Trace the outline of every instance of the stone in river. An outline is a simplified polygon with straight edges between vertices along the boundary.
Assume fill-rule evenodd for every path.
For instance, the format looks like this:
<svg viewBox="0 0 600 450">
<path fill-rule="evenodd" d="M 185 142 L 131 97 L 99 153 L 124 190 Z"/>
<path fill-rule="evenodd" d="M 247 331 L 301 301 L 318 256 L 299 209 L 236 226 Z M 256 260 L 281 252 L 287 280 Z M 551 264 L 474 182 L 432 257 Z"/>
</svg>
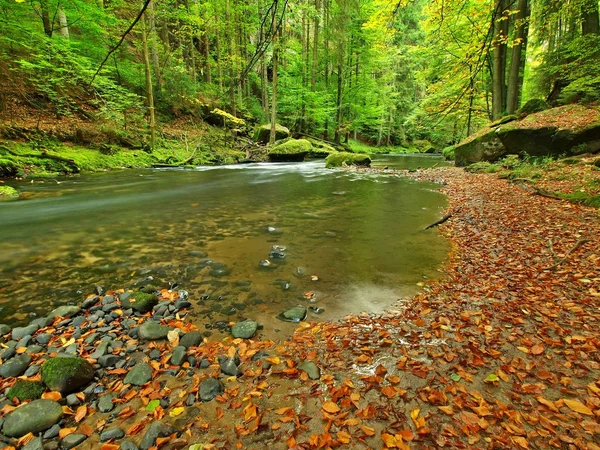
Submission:
<svg viewBox="0 0 600 450">
<path fill-rule="evenodd" d="M 148 382 L 152 379 L 152 367 L 145 363 L 137 363 L 134 368 L 130 370 L 124 380 L 124 384 L 131 384 L 137 386 L 141 386 Z"/>
<path fill-rule="evenodd" d="M 180 345 L 186 348 L 199 346 L 203 339 L 202 334 L 198 331 L 192 331 L 185 334 L 180 340 Z"/>
<path fill-rule="evenodd" d="M 227 375 L 234 376 L 240 376 L 241 372 L 238 366 L 238 364 L 235 358 L 219 357 L 219 363 L 221 370 L 221 372 Z"/>
<path fill-rule="evenodd" d="M 69 449 L 77 447 L 80 444 L 84 442 L 87 438 L 87 436 L 83 434 L 71 434 L 63 438 L 61 442 L 61 445 L 63 449 Z"/>
<path fill-rule="evenodd" d="M 0 324 L 0 335 L 2 335 L 6 334 L 11 331 L 11 327 L 5 324 Z"/>
<path fill-rule="evenodd" d="M 65 318 L 69 318 L 74 316 L 78 314 L 81 310 L 80 306 L 75 306 L 63 305 L 53 310 L 47 317 L 52 318 L 61 317 Z"/>
<path fill-rule="evenodd" d="M 22 446 L 22 450 L 44 450 L 43 441 L 42 437 L 37 437 L 28 442 L 23 448 Z"/>
<path fill-rule="evenodd" d="M 94 378 L 94 371 L 92 366 L 87 360 L 77 357 L 58 357 L 56 358 L 51 358 L 44 363 L 41 369 L 41 378 L 43 383 L 52 391 L 58 391 L 64 394 L 74 392 L 86 385 Z"/>
<path fill-rule="evenodd" d="M 295 322 L 299 322 L 305 319 L 307 310 L 304 306 L 296 306 L 283 312 L 283 316 L 286 320 Z"/>
<path fill-rule="evenodd" d="M 139 291 L 131 295 L 121 295 L 120 297 L 123 308 L 132 308 L 142 314 L 147 312 L 151 310 L 158 302 L 156 295 Z"/>
<path fill-rule="evenodd" d="M 305 372 L 306 372 L 310 379 L 315 380 L 319 380 L 321 375 L 319 367 L 313 362 L 311 361 L 306 361 L 299 365 L 298 368 L 299 369 Z"/>
<path fill-rule="evenodd" d="M 231 331 L 234 338 L 250 339 L 254 336 L 256 332 L 258 327 L 258 322 L 251 320 L 244 320 L 246 321 L 239 322 L 232 326 Z"/>
<path fill-rule="evenodd" d="M 22 375 L 27 369 L 32 360 L 31 356 L 24 354 L 14 357 L 4 362 L 0 367 L 0 376 L 5 378 L 12 377 L 16 377 Z"/>
<path fill-rule="evenodd" d="M 132 441 L 126 440 L 124 441 L 122 441 L 120 446 L 120 450 L 139 450 L 138 446 L 134 443 Z"/>
<path fill-rule="evenodd" d="M 36 324 L 34 324 L 24 327 L 18 327 L 13 329 L 12 332 L 12 339 L 15 340 L 19 340 L 23 338 L 28 335 L 31 335 L 37 331 L 40 327 L 40 326 Z"/>
<path fill-rule="evenodd" d="M 152 320 L 148 320 L 142 325 L 138 329 L 138 334 L 140 339 L 147 340 L 155 340 L 166 339 L 168 332 L 172 329 L 169 327 L 160 325 L 160 324 Z"/>
<path fill-rule="evenodd" d="M 114 397 L 114 394 L 110 393 L 109 394 L 103 395 L 98 402 L 98 408 L 100 412 L 105 413 L 112 411 L 114 409 L 114 405 L 113 401 Z"/>
<path fill-rule="evenodd" d="M 200 383 L 199 395 L 201 401 L 206 402 L 213 400 L 216 396 L 221 394 L 225 391 L 223 385 L 217 378 L 209 378 Z"/>
<path fill-rule="evenodd" d="M 20 437 L 30 432 L 36 434 L 49 428 L 60 420 L 63 415 L 62 407 L 58 402 L 46 399 L 41 399 L 33 401 L 18 408 L 9 414 L 6 418 L 3 425 L 3 433 L 11 437 Z"/>
<path fill-rule="evenodd" d="M 107 430 L 103 431 L 100 435 L 100 441 L 103 442 L 113 439 L 113 440 L 117 439 L 121 439 L 125 436 L 125 432 L 120 428 L 116 427 L 118 428 L 114 428 Z"/>
<path fill-rule="evenodd" d="M 111 355 L 105 355 L 101 356 L 98 360 L 98 363 L 103 367 L 110 367 L 114 366 L 119 362 L 120 358 L 118 355 L 114 355 L 110 354 Z"/>
</svg>

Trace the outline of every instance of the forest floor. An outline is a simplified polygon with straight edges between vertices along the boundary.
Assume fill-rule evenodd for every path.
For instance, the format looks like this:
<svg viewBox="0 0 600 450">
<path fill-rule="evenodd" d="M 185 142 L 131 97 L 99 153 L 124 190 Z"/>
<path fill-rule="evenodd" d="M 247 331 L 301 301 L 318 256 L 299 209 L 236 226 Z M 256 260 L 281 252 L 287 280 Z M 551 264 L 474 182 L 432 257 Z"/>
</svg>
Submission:
<svg viewBox="0 0 600 450">
<path fill-rule="evenodd" d="M 107 370 L 100 382 L 107 391 L 116 393 L 118 408 L 112 413 L 99 413 L 94 401 L 96 389 L 85 405 L 73 408 L 60 437 L 78 433 L 90 437 L 76 448 L 118 450 L 120 441 L 99 444 L 99 432 L 120 426 L 128 439 L 138 443 L 148 436 L 149 423 L 159 420 L 171 426 L 155 442 L 160 449 L 182 448 L 201 449 L 222 448 L 275 449 L 362 448 L 600 449 L 600 217 L 597 209 L 533 194 L 494 174 L 471 174 L 456 168 L 438 168 L 407 174 L 415 178 L 441 182 L 449 199 L 449 219 L 439 227 L 454 245 L 442 279 L 427 285 L 419 295 L 398 304 L 395 310 L 381 316 L 363 315 L 347 317 L 337 322 L 301 323 L 295 334 L 285 342 L 233 339 L 206 342 L 187 349 L 188 355 L 211 362 L 209 367 L 199 371 L 184 363 L 180 370 L 169 361 L 176 341 L 154 341 L 139 347 L 159 351 L 162 356 L 150 362 L 153 380 L 138 389 L 123 383 L 126 369 Z M 225 390 L 211 402 L 194 401 L 206 378 L 219 377 Z M 234 357 L 238 354 L 242 376 L 223 376 L 217 357 Z M 321 372 L 312 380 L 300 365 L 311 360 Z M 183 319 L 166 323 L 188 332 L 194 327 Z M 70 339 L 68 329 L 50 343 Z M 138 342 L 125 335 L 123 346 Z M 176 377 L 164 373 L 171 369 L 179 370 Z M 164 291 L 162 301 L 170 301 L 171 294 Z M 7 378 L 0 387 L 6 387 L 15 381 Z M 148 315 L 137 318 L 138 324 L 147 321 Z M 90 330 L 76 340 L 83 342 Z M 13 407 L 6 407 L 0 412 L 9 413 Z M 87 349 L 80 356 L 91 357 Z M 392 170 L 377 171 L 397 175 Z"/>
</svg>

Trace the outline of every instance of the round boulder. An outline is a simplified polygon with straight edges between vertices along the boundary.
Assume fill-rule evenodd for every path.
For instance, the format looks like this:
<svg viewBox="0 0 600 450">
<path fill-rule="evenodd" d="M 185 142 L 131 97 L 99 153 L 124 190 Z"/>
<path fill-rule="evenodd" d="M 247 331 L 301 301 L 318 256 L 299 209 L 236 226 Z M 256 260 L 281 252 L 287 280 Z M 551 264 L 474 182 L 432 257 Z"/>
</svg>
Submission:
<svg viewBox="0 0 600 450">
<path fill-rule="evenodd" d="M 58 391 L 64 394 L 74 392 L 86 385 L 94 378 L 94 370 L 91 364 L 83 358 L 75 357 L 63 357 L 61 358 L 52 358 L 45 362 L 41 369 L 41 378 L 43 383 L 52 391 Z"/>
<path fill-rule="evenodd" d="M 8 415 L 4 421 L 3 430 L 4 434 L 11 437 L 20 437 L 30 433 L 39 433 L 49 428 L 60 421 L 63 415 L 62 407 L 58 402 L 46 399 L 41 399 L 33 401 L 18 408 Z"/>
</svg>

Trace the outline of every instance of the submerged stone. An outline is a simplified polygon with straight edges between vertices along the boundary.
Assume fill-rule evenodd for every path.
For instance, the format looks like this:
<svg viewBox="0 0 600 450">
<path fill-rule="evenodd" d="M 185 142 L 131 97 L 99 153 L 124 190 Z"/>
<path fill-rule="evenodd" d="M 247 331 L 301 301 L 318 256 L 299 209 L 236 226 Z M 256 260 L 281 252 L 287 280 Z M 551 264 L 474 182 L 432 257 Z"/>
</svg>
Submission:
<svg viewBox="0 0 600 450">
<path fill-rule="evenodd" d="M 152 379 L 152 367 L 145 363 L 137 363 L 128 373 L 125 378 L 123 382 L 125 384 L 131 384 L 137 386 L 141 386 L 148 382 Z"/>
<path fill-rule="evenodd" d="M 16 377 L 22 375 L 27 369 L 32 360 L 31 356 L 26 354 L 22 354 L 14 357 L 4 362 L 0 367 L 0 376 L 5 378 L 12 377 Z"/>
<path fill-rule="evenodd" d="M 5 420 L 3 426 L 3 433 L 11 437 L 20 437 L 29 433 L 39 433 L 49 428 L 56 423 L 63 417 L 63 413 L 61 405 L 56 401 L 45 399 L 39 399 L 18 408 L 8 415 Z"/>
<path fill-rule="evenodd" d="M 203 381 L 200 385 L 199 391 L 200 401 L 207 402 L 213 400 L 216 396 L 222 394 L 224 391 L 224 387 L 222 383 L 217 379 L 212 377 Z"/>
<path fill-rule="evenodd" d="M 168 332 L 172 329 L 169 327 L 160 325 L 160 324 L 152 320 L 148 320 L 142 325 L 138 329 L 138 334 L 140 339 L 147 340 L 155 340 L 166 339 Z"/>
<path fill-rule="evenodd" d="M 232 326 L 231 331 L 234 338 L 248 339 L 252 338 L 255 334 L 258 328 L 258 323 L 253 320 L 246 320 L 242 322 L 239 322 Z"/>
</svg>

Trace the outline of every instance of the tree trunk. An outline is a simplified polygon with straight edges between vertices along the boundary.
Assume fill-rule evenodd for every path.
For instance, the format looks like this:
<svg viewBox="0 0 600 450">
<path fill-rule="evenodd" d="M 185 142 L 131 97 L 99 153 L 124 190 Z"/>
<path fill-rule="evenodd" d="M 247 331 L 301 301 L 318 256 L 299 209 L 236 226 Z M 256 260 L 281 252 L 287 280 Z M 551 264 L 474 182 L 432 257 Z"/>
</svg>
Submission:
<svg viewBox="0 0 600 450">
<path fill-rule="evenodd" d="M 337 83 L 337 99 L 336 122 L 336 126 L 334 140 L 335 144 L 341 144 L 341 132 L 343 116 L 343 62 L 343 53 L 338 64 Z"/>
<path fill-rule="evenodd" d="M 155 146 L 155 118 L 154 103 L 151 70 L 150 62 L 146 26 L 146 20 L 145 13 L 141 20 L 142 39 L 143 47 L 143 53 L 145 69 L 146 89 L 146 97 L 149 114 L 150 140 L 150 146 L 153 150 Z"/>
<path fill-rule="evenodd" d="M 52 25 L 50 19 L 48 3 L 48 0 L 40 0 L 41 17 L 43 22 L 44 32 L 47 36 L 51 38 L 53 33 Z"/>
<path fill-rule="evenodd" d="M 582 35 L 596 34 L 596 35 L 600 34 L 600 24 L 599 15 L 598 0 L 586 0 L 582 6 Z"/>
<path fill-rule="evenodd" d="M 508 84 L 508 89 L 507 110 L 508 114 L 513 114 L 519 107 L 520 94 L 523 83 L 523 74 L 521 73 L 522 63 L 525 58 L 525 54 L 528 35 L 528 24 L 530 11 L 528 3 L 528 0 L 518 0 L 517 8 L 518 12 L 515 16 L 515 31 L 514 35 Z"/>
<path fill-rule="evenodd" d="M 315 0 L 315 6 L 316 12 L 314 20 L 313 29 L 313 49 L 312 62 L 311 85 L 311 91 L 316 93 L 316 84 L 318 64 L 318 56 L 319 34 L 319 17 L 321 5 L 320 4 L 320 0 Z"/>
<path fill-rule="evenodd" d="M 204 43 L 203 48 L 204 52 L 204 56 L 205 80 L 208 84 L 212 84 L 212 76 L 210 60 L 210 47 L 209 32 L 208 27 L 204 33 L 203 37 Z"/>
<path fill-rule="evenodd" d="M 223 74 L 221 56 L 221 50 L 220 35 L 219 30 L 217 30 L 216 35 L 217 62 L 217 73 L 218 79 L 219 93 L 222 94 L 223 92 Z M 217 20 L 218 22 L 218 17 Z"/>
<path fill-rule="evenodd" d="M 69 37 L 69 31 L 67 18 L 65 13 L 63 9 L 59 7 L 57 11 L 57 13 L 60 29 L 59 29 L 61 36 L 68 39 Z"/>
<path fill-rule="evenodd" d="M 278 85 L 277 87 L 278 77 L 278 57 L 279 51 L 276 36 L 273 39 L 273 48 L 272 69 L 273 73 L 272 78 L 272 89 L 271 112 L 271 121 L 270 144 L 274 143 L 276 139 L 277 106 L 277 93 Z M 275 13 L 273 17 L 274 17 L 273 22 L 275 21 Z"/>
<path fill-rule="evenodd" d="M 506 107 L 505 99 L 506 95 L 506 62 L 507 46 L 506 42 L 508 30 L 508 18 L 504 13 L 507 8 L 508 0 L 498 0 L 494 16 L 494 34 L 493 73 L 492 102 L 492 115 L 494 121 L 503 116 Z"/>
<path fill-rule="evenodd" d="M 160 65 L 158 53 L 158 48 L 156 26 L 155 13 L 155 9 L 154 0 L 148 4 L 148 17 L 150 41 L 150 49 L 157 90 L 160 93 L 162 90 L 162 80 L 160 70 Z"/>
</svg>

